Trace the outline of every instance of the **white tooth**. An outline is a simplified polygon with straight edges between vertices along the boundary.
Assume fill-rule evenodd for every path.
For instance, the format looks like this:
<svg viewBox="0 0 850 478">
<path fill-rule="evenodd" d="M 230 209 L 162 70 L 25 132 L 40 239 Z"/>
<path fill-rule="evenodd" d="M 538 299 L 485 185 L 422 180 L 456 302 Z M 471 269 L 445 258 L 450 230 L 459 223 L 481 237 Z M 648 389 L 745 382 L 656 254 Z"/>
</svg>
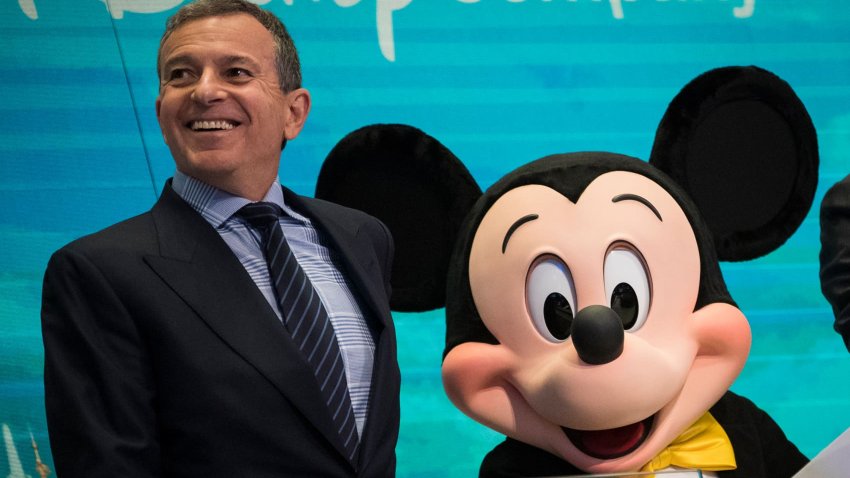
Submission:
<svg viewBox="0 0 850 478">
<path fill-rule="evenodd" d="M 232 123 L 222 120 L 218 120 L 216 121 L 197 121 L 193 122 L 191 126 L 193 130 L 210 129 L 220 129 L 229 130 L 235 127 Z"/>
</svg>

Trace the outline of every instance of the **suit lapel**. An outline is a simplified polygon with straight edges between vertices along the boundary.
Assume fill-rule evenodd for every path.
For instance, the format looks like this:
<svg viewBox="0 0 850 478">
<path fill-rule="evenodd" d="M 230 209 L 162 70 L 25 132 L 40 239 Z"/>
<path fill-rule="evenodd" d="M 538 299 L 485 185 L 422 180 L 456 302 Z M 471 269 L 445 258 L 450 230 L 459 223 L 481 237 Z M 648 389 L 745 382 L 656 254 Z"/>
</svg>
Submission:
<svg viewBox="0 0 850 478">
<path fill-rule="evenodd" d="M 161 254 L 148 256 L 144 260 L 198 315 L 236 354 L 249 363 L 295 405 L 341 454 L 345 454 L 310 367 L 242 265 L 218 233 L 171 189 L 169 184 L 164 190 L 152 213 L 156 224 Z"/>
<path fill-rule="evenodd" d="M 381 325 L 386 325 L 389 318 L 388 302 L 380 279 L 382 275 L 368 240 L 360 235 L 357 223 L 342 215 L 330 216 L 319 202 L 306 200 L 283 187 L 286 202 L 309 218 L 317 229 L 323 232 L 338 252 L 346 272 L 349 285 L 355 289 L 358 298 L 364 301 L 360 306 L 367 306 L 369 310 L 363 313 L 372 312 L 372 316 L 377 318 Z"/>
<path fill-rule="evenodd" d="M 377 440 L 371 440 L 372 435 L 381 439 L 398 435 L 398 416 L 399 372 L 396 356 L 395 332 L 390 316 L 389 303 L 382 281 L 382 274 L 370 239 L 359 233 L 358 223 L 344 215 L 334 214 L 335 210 L 327 210 L 321 202 L 300 197 L 283 187 L 286 202 L 298 211 L 306 215 L 325 235 L 339 253 L 349 284 L 360 301 L 363 313 L 378 320 L 375 332 L 376 337 L 374 363 L 371 385 L 371 395 L 365 427 L 362 434 L 359 455 L 359 468 L 364 469 L 379 447 L 384 445 Z M 386 432 L 387 427 L 395 428 L 395 432 Z"/>
</svg>

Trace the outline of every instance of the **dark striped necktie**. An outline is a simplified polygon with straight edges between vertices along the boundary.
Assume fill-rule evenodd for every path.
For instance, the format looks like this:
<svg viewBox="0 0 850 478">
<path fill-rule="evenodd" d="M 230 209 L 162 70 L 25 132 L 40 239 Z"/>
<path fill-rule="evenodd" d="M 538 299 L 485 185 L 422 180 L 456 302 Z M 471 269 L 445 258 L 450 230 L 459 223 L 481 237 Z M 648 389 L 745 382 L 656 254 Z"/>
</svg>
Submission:
<svg viewBox="0 0 850 478">
<path fill-rule="evenodd" d="M 248 204 L 236 212 L 262 235 L 264 253 L 268 266 L 273 287 L 286 328 L 311 366 L 350 461 L 354 464 L 359 441 L 347 384 L 342 357 L 332 324 L 318 294 L 288 245 L 279 223 L 280 208 L 273 203 L 260 202 Z"/>
</svg>

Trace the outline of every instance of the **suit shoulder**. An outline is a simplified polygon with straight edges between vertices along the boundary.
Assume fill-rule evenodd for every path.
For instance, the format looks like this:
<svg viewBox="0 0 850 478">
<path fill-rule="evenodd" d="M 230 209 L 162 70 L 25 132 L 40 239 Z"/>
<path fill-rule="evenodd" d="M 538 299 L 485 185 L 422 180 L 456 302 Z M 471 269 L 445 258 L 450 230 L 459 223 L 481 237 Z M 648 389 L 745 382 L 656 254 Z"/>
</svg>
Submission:
<svg viewBox="0 0 850 478">
<path fill-rule="evenodd" d="M 365 212 L 321 199 L 306 197 L 300 197 L 304 202 L 309 204 L 316 209 L 326 214 L 337 217 L 345 217 L 349 220 L 359 222 L 367 222 L 378 221 L 378 219 Z"/>
<path fill-rule="evenodd" d="M 299 199 L 316 213 L 333 220 L 340 224 L 345 224 L 352 231 L 365 231 L 372 240 L 381 243 L 385 243 L 392 244 L 392 237 L 388 228 L 381 220 L 365 212 L 345 206 L 320 199 L 300 196 Z"/>
<path fill-rule="evenodd" d="M 155 227 L 150 212 L 147 212 L 119 222 L 93 233 L 85 235 L 74 240 L 59 249 L 55 254 L 70 253 L 78 253 L 94 258 L 100 256 L 107 256 L 124 253 L 134 250 L 147 250 L 155 244 Z"/>
</svg>

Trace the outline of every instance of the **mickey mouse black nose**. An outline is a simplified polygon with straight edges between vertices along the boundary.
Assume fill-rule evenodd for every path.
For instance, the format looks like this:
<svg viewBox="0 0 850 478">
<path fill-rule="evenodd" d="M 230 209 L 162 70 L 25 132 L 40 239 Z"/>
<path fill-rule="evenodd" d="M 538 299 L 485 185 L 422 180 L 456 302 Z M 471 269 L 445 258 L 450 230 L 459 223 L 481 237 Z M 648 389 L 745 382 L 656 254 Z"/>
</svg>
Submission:
<svg viewBox="0 0 850 478">
<path fill-rule="evenodd" d="M 572 322 L 571 335 L 573 343 L 581 360 L 588 364 L 599 365 L 611 362 L 620 356 L 623 350 L 624 338 L 624 329 L 619 315 L 613 309 L 599 305 L 591 305 L 579 311 Z"/>
</svg>

